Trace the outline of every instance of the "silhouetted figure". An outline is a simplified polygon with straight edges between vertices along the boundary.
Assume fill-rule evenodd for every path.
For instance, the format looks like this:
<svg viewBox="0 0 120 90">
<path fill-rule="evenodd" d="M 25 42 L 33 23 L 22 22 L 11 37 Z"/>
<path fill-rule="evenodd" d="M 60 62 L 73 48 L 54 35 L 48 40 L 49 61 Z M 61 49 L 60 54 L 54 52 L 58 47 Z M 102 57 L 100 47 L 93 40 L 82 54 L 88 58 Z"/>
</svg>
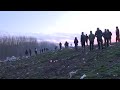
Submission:
<svg viewBox="0 0 120 90">
<path fill-rule="evenodd" d="M 77 37 L 75 37 L 74 42 L 75 46 L 75 50 L 78 50 L 78 41 Z"/>
<path fill-rule="evenodd" d="M 65 45 L 65 48 L 68 48 L 69 45 L 70 44 L 66 41 L 64 45 Z"/>
<path fill-rule="evenodd" d="M 103 50 L 103 42 L 102 38 L 103 34 L 101 30 L 100 30 L 98 27 L 96 32 L 95 33 L 96 38 L 97 37 L 98 49 L 100 49 L 100 45 Z"/>
<path fill-rule="evenodd" d="M 91 30 L 89 35 L 90 47 L 90 51 L 94 49 L 94 42 L 95 36 L 92 32 Z"/>
<path fill-rule="evenodd" d="M 81 39 L 81 44 L 83 49 L 85 50 L 85 46 L 86 36 L 85 37 L 84 32 L 82 32 Z"/>
<path fill-rule="evenodd" d="M 120 28 L 116 27 L 116 43 L 118 41 L 119 43 L 119 29 Z"/>
<path fill-rule="evenodd" d="M 57 50 L 57 46 L 55 46 L 55 50 Z"/>
<path fill-rule="evenodd" d="M 85 40 L 88 47 L 88 37 L 86 33 L 86 40 Z"/>
<path fill-rule="evenodd" d="M 42 52 L 43 54 L 43 49 L 41 50 Z"/>
<path fill-rule="evenodd" d="M 110 36 L 109 38 L 109 42 L 111 45 L 112 34 L 110 30 L 109 32 Z"/>
<path fill-rule="evenodd" d="M 107 36 L 106 38 L 107 34 L 107 30 L 106 28 L 103 34 L 104 42 L 105 48 L 107 44 Z"/>
<path fill-rule="evenodd" d="M 29 49 L 29 53 L 31 57 L 31 49 Z"/>
<path fill-rule="evenodd" d="M 37 49 L 35 47 L 35 55 L 37 55 Z"/>
<path fill-rule="evenodd" d="M 26 56 L 28 56 L 28 50 L 26 50 L 25 53 Z"/>
<path fill-rule="evenodd" d="M 109 46 L 109 42 L 110 36 L 109 29 L 107 29 L 106 36 L 106 42 L 107 40 L 106 44 L 107 48 Z"/>
<path fill-rule="evenodd" d="M 62 43 L 60 41 L 59 45 L 61 51 L 62 48 Z"/>
</svg>

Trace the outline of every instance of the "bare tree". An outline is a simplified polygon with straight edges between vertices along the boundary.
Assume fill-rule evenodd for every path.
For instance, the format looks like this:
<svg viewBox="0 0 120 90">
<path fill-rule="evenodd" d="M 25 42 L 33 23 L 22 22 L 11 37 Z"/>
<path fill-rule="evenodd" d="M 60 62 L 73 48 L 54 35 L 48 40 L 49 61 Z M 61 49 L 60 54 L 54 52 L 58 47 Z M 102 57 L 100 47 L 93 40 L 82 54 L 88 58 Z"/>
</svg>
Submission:
<svg viewBox="0 0 120 90">
<path fill-rule="evenodd" d="M 44 41 L 40 42 L 38 42 L 36 38 L 32 37 L 18 36 L 20 37 L 15 36 L 17 37 L 13 36 L 1 36 L 0 39 L 0 58 L 5 59 L 6 57 L 17 56 L 23 56 L 26 49 L 30 49 L 29 48 L 33 51 L 35 47 L 36 48 L 39 50 L 44 48 L 48 48 L 50 50 L 54 50 L 54 48 L 56 44 L 51 42 Z"/>
</svg>

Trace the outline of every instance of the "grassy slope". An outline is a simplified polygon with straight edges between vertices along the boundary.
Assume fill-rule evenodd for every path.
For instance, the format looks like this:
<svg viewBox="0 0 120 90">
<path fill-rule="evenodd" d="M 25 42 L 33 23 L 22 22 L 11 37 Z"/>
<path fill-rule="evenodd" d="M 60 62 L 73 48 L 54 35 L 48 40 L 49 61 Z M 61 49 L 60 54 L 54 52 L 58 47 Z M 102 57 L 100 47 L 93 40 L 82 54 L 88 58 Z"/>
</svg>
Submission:
<svg viewBox="0 0 120 90">
<path fill-rule="evenodd" d="M 87 75 L 86 79 L 107 79 L 116 78 L 120 78 L 120 45 L 116 46 L 116 45 L 103 50 L 95 50 L 91 52 L 88 51 L 88 48 L 85 53 L 82 53 L 81 50 L 77 51 L 70 49 L 54 52 L 50 52 L 36 56 L 36 57 L 34 56 L 29 59 L 19 60 L 21 61 L 8 62 L 2 63 L 4 62 L 0 62 L 0 78 L 13 79 L 41 79 L 45 78 L 54 79 L 54 78 L 59 79 L 68 79 L 69 77 L 69 72 L 76 70 L 78 70 L 78 72 L 71 78 L 75 79 L 79 79 L 83 74 L 86 74 Z M 57 60 L 59 61 L 55 62 L 50 63 L 50 60 Z M 85 60 L 82 59 L 85 58 Z M 86 53 L 87 52 L 89 53 Z"/>
</svg>

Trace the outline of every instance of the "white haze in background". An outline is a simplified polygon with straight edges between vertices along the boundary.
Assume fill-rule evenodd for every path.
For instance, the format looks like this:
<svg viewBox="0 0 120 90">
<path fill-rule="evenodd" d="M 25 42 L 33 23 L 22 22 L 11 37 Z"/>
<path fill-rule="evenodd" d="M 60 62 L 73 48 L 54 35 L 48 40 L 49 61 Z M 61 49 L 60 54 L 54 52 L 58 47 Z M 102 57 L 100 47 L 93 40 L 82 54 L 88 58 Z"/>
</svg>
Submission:
<svg viewBox="0 0 120 90">
<path fill-rule="evenodd" d="M 29 32 L 25 32 L 25 29 L 26 28 L 24 28 L 24 32 L 23 30 L 22 33 L 18 33 L 21 31 L 15 33 L 11 31 L 10 35 L 17 35 L 33 36 L 39 39 L 37 40 L 39 41 L 43 41 L 41 40 L 48 41 L 52 41 L 57 43 L 61 42 L 64 43 L 66 41 L 73 44 L 74 37 L 77 37 L 80 42 L 80 38 L 81 32 L 85 32 L 85 34 L 89 34 L 90 30 L 92 30 L 94 34 L 98 26 L 103 32 L 105 30 L 103 29 L 108 29 L 113 32 L 112 41 L 115 41 L 115 28 L 116 26 L 120 27 L 120 11 L 65 11 L 63 12 L 64 11 L 57 13 L 60 15 L 54 19 L 56 20 L 50 19 L 53 20 L 51 24 L 49 24 L 43 25 L 42 29 L 38 28 L 41 27 L 39 23 L 40 23 L 39 16 L 40 15 L 36 15 L 37 19 L 34 17 L 33 20 L 35 20 L 31 23 L 36 24 L 35 28 L 31 26 L 32 24 L 29 25 L 29 24 L 26 26 L 25 24 L 24 26 L 28 27 L 29 26 L 29 30 L 26 30 Z M 55 13 L 54 11 L 50 12 L 50 11 L 46 13 Z M 48 19 L 49 23 L 50 22 L 48 17 L 46 21 L 45 19 L 46 23 Z M 50 15 L 56 15 L 54 14 L 48 14 Z M 7 29 L 8 29 L 8 27 L 4 28 Z M 28 18 L 26 19 L 28 20 L 30 19 Z M 4 34 L 8 34 L 7 32 Z M 54 16 L 52 16 L 53 19 Z M 37 20 L 38 20 L 39 21 L 34 21 Z M 1 24 L 0 24 L 1 26 L 3 25 Z M 32 13 L 34 13 L 33 11 Z M 23 18 L 25 19 L 27 18 Z M 19 26 L 18 28 L 20 28 Z M 47 18 L 47 15 L 46 16 Z M 33 28 L 30 28 L 31 27 Z M 96 44 L 96 41 L 95 42 Z M 80 43 L 79 44 L 80 46 Z"/>
</svg>

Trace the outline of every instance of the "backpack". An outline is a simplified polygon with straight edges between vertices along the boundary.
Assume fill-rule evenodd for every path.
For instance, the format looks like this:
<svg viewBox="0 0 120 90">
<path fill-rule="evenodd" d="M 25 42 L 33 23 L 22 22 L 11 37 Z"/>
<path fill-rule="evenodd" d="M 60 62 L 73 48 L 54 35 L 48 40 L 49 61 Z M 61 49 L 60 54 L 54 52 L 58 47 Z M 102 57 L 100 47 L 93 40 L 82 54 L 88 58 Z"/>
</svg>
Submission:
<svg viewBox="0 0 120 90">
<path fill-rule="evenodd" d="M 74 41 L 75 44 L 79 42 L 78 41 L 76 38 Z"/>
</svg>

